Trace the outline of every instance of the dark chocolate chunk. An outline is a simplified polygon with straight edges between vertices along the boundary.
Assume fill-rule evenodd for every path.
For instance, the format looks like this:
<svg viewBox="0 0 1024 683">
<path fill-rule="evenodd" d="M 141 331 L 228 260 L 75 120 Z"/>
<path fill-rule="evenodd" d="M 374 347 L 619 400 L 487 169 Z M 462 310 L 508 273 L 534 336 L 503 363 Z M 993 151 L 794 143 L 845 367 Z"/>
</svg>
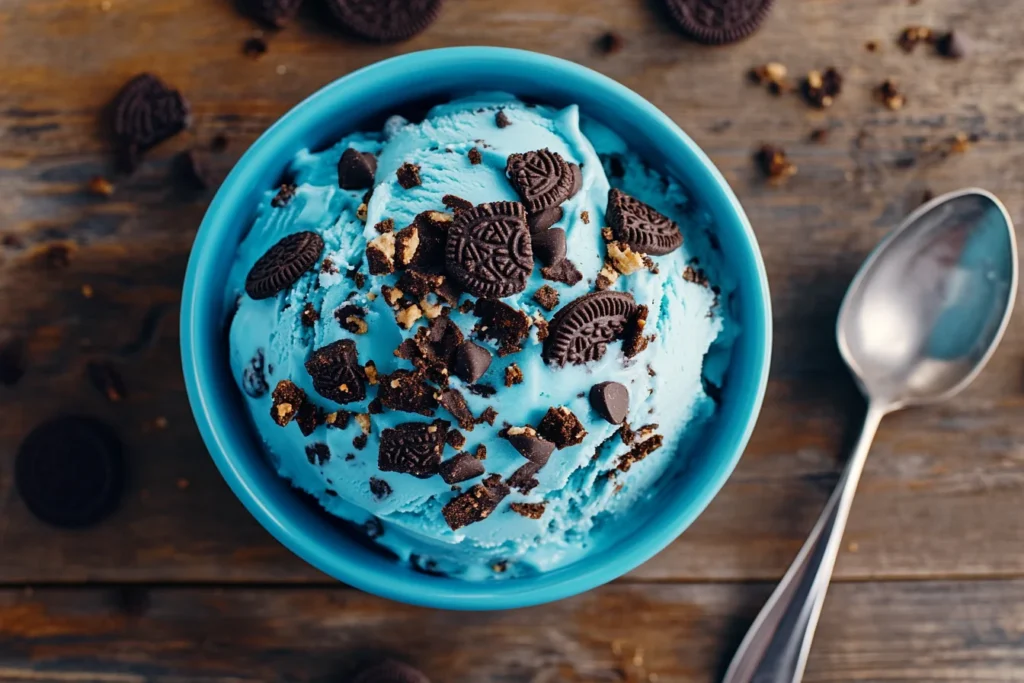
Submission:
<svg viewBox="0 0 1024 683">
<path fill-rule="evenodd" d="M 495 202 L 480 205 L 456 215 L 448 231 L 445 252 L 445 262 L 449 273 L 469 292 L 477 297 L 502 298 L 523 291 L 534 264 L 530 237 L 526 224 L 523 206 L 515 202 Z"/>
<path fill-rule="evenodd" d="M 531 235 L 538 235 L 558 222 L 564 216 L 562 206 L 556 206 L 547 208 L 537 212 L 529 214 L 527 218 L 527 222 Z"/>
<path fill-rule="evenodd" d="M 579 419 L 565 406 L 549 408 L 537 428 L 537 432 L 540 437 L 554 444 L 559 449 L 581 444 L 587 433 Z"/>
<path fill-rule="evenodd" d="M 485 348 L 471 341 L 465 341 L 458 346 L 456 353 L 453 370 L 455 375 L 467 383 L 474 383 L 482 377 L 489 367 L 492 360 L 491 353 Z"/>
<path fill-rule="evenodd" d="M 443 420 L 436 420 L 431 423 L 413 422 L 400 424 L 393 428 L 386 428 L 381 432 L 378 460 L 378 466 L 381 471 L 393 471 L 412 475 L 419 478 L 427 478 L 438 473 L 447 432 L 450 424 Z"/>
<path fill-rule="evenodd" d="M 625 243 L 638 252 L 655 255 L 667 254 L 679 248 L 683 242 L 683 237 L 676 223 L 646 204 L 616 189 L 612 189 L 609 193 L 607 209 L 607 219 L 616 239 Z"/>
<path fill-rule="evenodd" d="M 313 327 L 319 319 L 319 313 L 312 303 L 306 302 L 300 315 L 301 324 L 306 327 Z"/>
<path fill-rule="evenodd" d="M 612 424 L 622 424 L 629 412 L 629 393 L 627 387 L 617 382 L 608 381 L 593 385 L 589 393 L 589 400 L 592 407 L 603 419 Z"/>
<path fill-rule="evenodd" d="M 505 113 L 504 109 L 500 109 L 495 116 L 495 123 L 498 128 L 505 128 L 513 124 L 512 123 Z"/>
<path fill-rule="evenodd" d="M 453 220 L 451 214 L 438 211 L 426 211 L 417 215 L 412 224 L 416 228 L 419 242 L 418 247 L 409 264 L 422 270 L 432 272 L 438 272 L 443 271 L 445 264 L 445 250 L 447 239 L 447 235 Z"/>
<path fill-rule="evenodd" d="M 131 172 L 136 168 L 144 152 L 187 128 L 189 121 L 189 105 L 180 92 L 169 87 L 152 74 L 142 73 L 128 82 L 117 95 L 113 103 L 113 130 L 120 163 L 124 170 Z"/>
<path fill-rule="evenodd" d="M 442 0 L 327 0 L 327 6 L 335 18 L 343 28 L 358 36 L 371 41 L 386 43 L 406 40 L 426 29 L 439 15 L 442 5 Z"/>
<path fill-rule="evenodd" d="M 476 477 L 484 474 L 485 469 L 483 463 L 475 457 L 467 453 L 460 453 L 455 456 L 442 463 L 439 470 L 442 478 L 447 484 L 456 484 Z"/>
<path fill-rule="evenodd" d="M 554 443 L 538 436 L 535 430 L 529 427 L 511 427 L 504 431 L 504 436 L 515 449 L 526 459 L 543 466 L 548 460 L 556 447 Z"/>
<path fill-rule="evenodd" d="M 253 398 L 258 398 L 263 396 L 270 390 L 264 372 L 264 366 L 265 362 L 263 349 L 257 349 L 255 353 L 243 371 L 242 376 L 242 389 L 249 396 Z"/>
<path fill-rule="evenodd" d="M 72 528 L 89 526 L 100 521 L 115 509 L 121 496 L 125 479 L 125 464 L 120 440 L 109 426 L 91 417 L 63 416 L 41 424 L 31 431 L 19 447 L 14 461 L 14 485 L 28 509 L 40 520 L 59 527 Z"/>
<path fill-rule="evenodd" d="M 470 410 L 462 394 L 453 388 L 440 392 L 439 399 L 440 405 L 451 413 L 458 423 L 461 428 L 471 432 L 475 426 L 475 419 Z"/>
<path fill-rule="evenodd" d="M 570 198 L 576 195 L 582 187 L 583 180 L 582 177 L 582 171 L 580 166 L 574 163 L 570 163 L 569 165 L 572 176 L 572 183 L 569 195 Z"/>
<path fill-rule="evenodd" d="M 524 376 L 520 367 L 517 364 L 513 363 L 505 368 L 505 386 L 509 387 L 523 383 Z"/>
<path fill-rule="evenodd" d="M 533 294 L 533 300 L 545 309 L 549 311 L 553 310 L 558 307 L 559 299 L 559 294 L 555 289 L 548 285 L 543 285 Z"/>
<path fill-rule="evenodd" d="M 582 281 L 582 275 L 573 262 L 569 258 L 565 258 L 552 266 L 542 267 L 541 274 L 545 279 L 573 286 Z"/>
<path fill-rule="evenodd" d="M 420 168 L 418 165 L 409 162 L 405 162 L 397 169 L 396 173 L 399 185 L 403 188 L 407 190 L 417 186 L 421 185 Z"/>
<path fill-rule="evenodd" d="M 26 363 L 26 343 L 22 337 L 8 337 L 0 345 L 0 385 L 12 386 L 18 382 L 25 373 Z M 262 365 L 262 353 L 261 355 L 261 367 Z"/>
<path fill-rule="evenodd" d="M 550 323 L 550 333 L 544 343 L 543 356 L 547 363 L 561 366 L 567 363 L 582 364 L 600 359 L 604 355 L 608 344 L 621 336 L 637 307 L 632 295 L 620 292 L 604 291 L 587 294 L 571 302 L 558 311 Z"/>
<path fill-rule="evenodd" d="M 696 41 L 710 45 L 716 45 L 735 42 L 747 37 L 756 31 L 769 14 L 775 0 L 664 0 L 665 4 L 670 16 L 681 30 Z"/>
<path fill-rule="evenodd" d="M 377 164 L 377 159 L 373 154 L 361 152 L 349 147 L 344 151 L 339 160 L 337 168 L 339 188 L 350 190 L 366 189 L 373 187 Z"/>
<path fill-rule="evenodd" d="M 87 365 L 87 374 L 93 386 L 111 402 L 119 402 L 126 397 L 126 388 L 122 377 L 114 365 L 107 361 L 90 361 Z"/>
<path fill-rule="evenodd" d="M 522 343 L 528 337 L 531 320 L 526 314 L 499 301 L 488 299 L 478 299 L 473 312 L 479 317 L 479 323 L 474 327 L 479 337 L 496 340 L 499 344 L 498 355 L 503 356 L 522 350 Z"/>
<path fill-rule="evenodd" d="M 564 230 L 560 228 L 552 228 L 532 235 L 533 252 L 537 259 L 545 266 L 553 266 L 566 258 L 566 238 Z"/>
<path fill-rule="evenodd" d="M 517 503 L 515 502 L 510 504 L 511 510 L 525 517 L 536 520 L 542 517 L 546 508 L 546 504 L 542 503 Z"/>
<path fill-rule="evenodd" d="M 353 447 L 359 450 L 364 449 L 367 444 L 368 440 L 368 435 L 361 433 L 353 437 L 352 443 Z"/>
<path fill-rule="evenodd" d="M 533 213 L 559 205 L 569 197 L 573 184 L 572 170 L 560 155 L 545 148 L 523 154 L 512 154 L 507 158 L 506 172 L 513 186 L 521 198 L 528 212 Z"/>
<path fill-rule="evenodd" d="M 375 499 L 380 501 L 392 494 L 392 487 L 385 480 L 375 477 L 370 477 L 369 482 L 369 487 L 371 492 Z"/>
<path fill-rule="evenodd" d="M 525 495 L 530 493 L 539 483 L 536 477 L 542 466 L 533 462 L 528 462 L 516 470 L 507 481 L 508 485 Z"/>
<path fill-rule="evenodd" d="M 445 207 L 455 213 L 472 209 L 474 206 L 471 202 L 455 195 L 447 194 L 443 196 L 442 201 Z"/>
<path fill-rule="evenodd" d="M 319 442 L 305 446 L 305 452 L 309 463 L 315 465 L 322 465 L 330 460 L 331 454 L 329 447 L 325 443 Z"/>
<path fill-rule="evenodd" d="M 324 249 L 324 243 L 321 237 L 314 232 L 304 231 L 285 236 L 258 259 L 249 272 L 245 284 L 246 293 L 253 299 L 263 299 L 271 297 L 291 287 L 302 275 L 313 267 Z"/>
<path fill-rule="evenodd" d="M 420 373 L 403 370 L 397 370 L 389 375 L 381 375 L 379 382 L 378 397 L 385 407 L 394 410 L 416 413 L 426 416 L 433 416 L 438 403 L 434 396 L 435 390 L 426 383 Z"/>
<path fill-rule="evenodd" d="M 633 358 L 641 352 L 646 349 L 652 338 L 644 335 L 645 328 L 649 310 L 646 305 L 641 305 L 636 307 L 623 333 L 623 352 L 626 358 Z"/>
<path fill-rule="evenodd" d="M 299 428 L 301 433 L 305 436 L 311 435 L 319 425 L 323 423 L 325 416 L 324 412 L 319 408 L 309 401 L 305 401 L 300 406 L 294 419 Z"/>
<path fill-rule="evenodd" d="M 239 0 L 239 4 L 245 13 L 260 22 L 274 28 L 283 28 L 294 18 L 303 0 Z"/>
<path fill-rule="evenodd" d="M 442 510 L 444 516 L 451 529 L 456 530 L 470 524 L 484 520 L 495 510 L 498 505 L 510 492 L 509 486 L 501 481 L 500 475 L 492 475 L 479 484 L 475 485 L 467 491 L 448 502 Z"/>
<path fill-rule="evenodd" d="M 338 403 L 348 403 L 365 399 L 366 393 L 366 376 L 364 368 L 359 364 L 355 343 L 348 339 L 343 339 L 313 351 L 304 366 L 312 378 L 315 390 L 322 396 Z"/>
<path fill-rule="evenodd" d="M 272 405 L 270 413 L 272 418 L 279 426 L 284 427 L 296 416 L 306 400 L 306 393 L 290 380 L 281 380 L 275 388 L 272 394 Z"/>
<path fill-rule="evenodd" d="M 482 157 L 481 153 L 477 147 L 473 147 L 468 151 L 467 155 L 469 159 L 471 164 L 476 165 L 482 163 Z"/>
</svg>

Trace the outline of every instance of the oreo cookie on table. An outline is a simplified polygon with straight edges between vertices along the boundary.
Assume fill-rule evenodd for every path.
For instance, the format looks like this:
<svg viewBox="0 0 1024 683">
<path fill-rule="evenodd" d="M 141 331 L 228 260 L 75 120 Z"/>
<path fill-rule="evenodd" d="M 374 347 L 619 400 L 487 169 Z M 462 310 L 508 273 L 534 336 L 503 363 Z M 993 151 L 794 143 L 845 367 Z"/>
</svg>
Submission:
<svg viewBox="0 0 1024 683">
<path fill-rule="evenodd" d="M 325 0 L 328 8 L 341 27 L 360 37 L 373 41 L 385 43 L 406 40 L 425 30 L 439 15 L 443 3 L 442 0 Z"/>
<path fill-rule="evenodd" d="M 549 324 L 549 336 L 544 340 L 543 357 L 547 363 L 560 366 L 570 363 L 575 365 L 582 364 L 600 359 L 605 353 L 608 343 L 621 337 L 638 306 L 631 294 L 614 291 L 600 291 L 584 295 L 566 305 L 558 311 Z"/>
<path fill-rule="evenodd" d="M 123 491 L 126 469 L 120 440 L 111 428 L 97 419 L 81 416 L 66 416 L 56 418 L 37 426 L 24 440 L 18 450 L 15 461 L 15 487 L 30 511 L 41 520 L 58 527 L 73 528 L 89 526 L 101 520 L 115 509 Z"/>
<path fill-rule="evenodd" d="M 696 41 L 711 45 L 716 45 L 735 42 L 747 37 L 757 30 L 770 13 L 774 0 L 664 0 L 668 13 L 680 29 Z"/>
<path fill-rule="evenodd" d="M 269 298 L 291 287 L 302 275 L 313 267 L 319 259 L 324 247 L 323 239 L 315 232 L 303 231 L 284 237 L 267 251 L 251 268 L 246 278 L 245 287 L 247 294 L 254 299 L 262 299 Z"/>
<path fill-rule="evenodd" d="M 141 73 L 122 87 L 112 104 L 113 130 L 120 164 L 125 171 L 131 172 L 136 168 L 144 152 L 187 128 L 190 120 L 190 109 L 188 103 L 179 91 L 169 87 L 153 74 Z"/>
<path fill-rule="evenodd" d="M 635 251 L 652 255 L 664 255 L 676 250 L 683 244 L 683 237 L 676 223 L 648 205 L 616 189 L 609 191 L 606 215 L 608 223 L 616 240 L 626 243 Z"/>
<path fill-rule="evenodd" d="M 495 202 L 480 205 L 456 214 L 448 230 L 445 251 L 445 262 L 449 273 L 469 293 L 482 298 L 498 299 L 523 291 L 534 266 L 533 253 L 523 205 L 516 202 Z"/>
</svg>

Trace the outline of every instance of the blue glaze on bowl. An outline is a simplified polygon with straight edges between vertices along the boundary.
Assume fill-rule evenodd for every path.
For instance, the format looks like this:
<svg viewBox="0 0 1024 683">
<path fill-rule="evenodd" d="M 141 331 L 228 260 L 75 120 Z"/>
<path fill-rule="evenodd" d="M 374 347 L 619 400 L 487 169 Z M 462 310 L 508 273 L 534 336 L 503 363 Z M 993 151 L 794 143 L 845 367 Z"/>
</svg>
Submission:
<svg viewBox="0 0 1024 683">
<path fill-rule="evenodd" d="M 223 477 L 258 521 L 292 551 L 325 573 L 363 590 L 407 603 L 451 609 L 504 609 L 539 604 L 574 595 L 621 576 L 653 556 L 686 529 L 720 489 L 737 463 L 753 429 L 767 383 L 771 341 L 771 318 L 767 279 L 753 232 L 735 196 L 708 158 L 671 120 L 643 98 L 607 77 L 575 64 L 536 53 L 501 48 L 469 47 L 441 49 L 401 56 L 359 70 L 318 91 L 279 120 L 241 158 L 216 195 L 196 237 L 185 278 L 181 315 L 181 343 L 186 387 L 200 431 Z M 229 265 L 262 193 L 274 184 L 298 149 L 323 147 L 349 132 L 362 129 L 410 103 L 426 99 L 436 101 L 484 89 L 498 89 L 556 105 L 578 104 L 581 110 L 615 130 L 639 154 L 659 170 L 682 181 L 711 215 L 728 265 L 738 284 L 729 306 L 742 331 L 735 344 L 718 414 L 694 449 L 686 475 L 671 482 L 627 520 L 629 528 L 618 543 L 580 563 L 539 575 L 498 582 L 471 582 L 423 574 L 396 563 L 353 539 L 303 500 L 269 466 L 230 374 L 225 333 L 227 310 L 223 295 Z"/>
</svg>

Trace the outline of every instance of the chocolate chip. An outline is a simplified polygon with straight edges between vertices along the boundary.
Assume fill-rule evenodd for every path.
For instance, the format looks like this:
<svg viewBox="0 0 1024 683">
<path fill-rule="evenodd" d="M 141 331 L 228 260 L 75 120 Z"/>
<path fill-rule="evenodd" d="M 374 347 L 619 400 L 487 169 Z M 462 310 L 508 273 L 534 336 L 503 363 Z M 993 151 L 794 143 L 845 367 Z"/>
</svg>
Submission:
<svg viewBox="0 0 1024 683">
<path fill-rule="evenodd" d="M 339 188 L 350 190 L 355 190 L 372 188 L 377 167 L 377 159 L 373 154 L 361 152 L 349 147 L 344 151 L 339 160 L 337 167 Z"/>
<path fill-rule="evenodd" d="M 563 218 L 563 210 L 560 205 L 544 209 L 540 211 L 528 214 L 527 222 L 531 235 L 536 235 L 541 234 Z"/>
<path fill-rule="evenodd" d="M 553 266 L 566 258 L 566 238 L 564 230 L 560 228 L 552 228 L 533 235 L 532 242 L 534 254 L 544 266 Z"/>
<path fill-rule="evenodd" d="M 546 506 L 544 503 L 514 503 L 510 503 L 510 508 L 516 513 L 528 518 L 536 520 L 541 518 L 545 512 Z"/>
<path fill-rule="evenodd" d="M 405 162 L 397 169 L 396 173 L 399 185 L 403 188 L 407 190 L 417 186 L 421 185 L 420 168 L 418 165 L 409 162 Z"/>
<path fill-rule="evenodd" d="M 311 435 L 319 425 L 323 423 L 325 416 L 323 410 L 319 408 L 310 402 L 307 401 L 301 404 L 294 419 L 299 428 L 301 433 L 305 436 Z"/>
<path fill-rule="evenodd" d="M 472 202 L 451 194 L 447 194 L 443 196 L 442 201 L 445 207 L 455 213 L 472 209 L 474 206 Z"/>
<path fill-rule="evenodd" d="M 92 361 L 87 364 L 87 373 L 92 385 L 111 402 L 119 402 L 125 398 L 126 390 L 124 382 L 119 372 L 109 361 Z"/>
<path fill-rule="evenodd" d="M 569 197 L 573 183 L 573 176 L 569 166 L 560 155 L 546 148 L 521 154 L 512 154 L 507 158 L 506 171 L 510 181 L 522 200 L 527 212 L 534 213 L 547 208 L 558 206 Z"/>
<path fill-rule="evenodd" d="M 426 416 L 432 416 L 439 403 L 434 397 L 434 390 L 425 382 L 420 374 L 404 370 L 397 370 L 389 375 L 381 375 L 379 383 L 378 398 L 382 401 L 383 405 L 389 409 L 420 414 Z"/>
<path fill-rule="evenodd" d="M 612 424 L 622 424 L 629 412 L 629 393 L 627 387 L 617 382 L 608 381 L 596 384 L 589 391 L 589 400 L 591 405 L 601 418 Z"/>
<path fill-rule="evenodd" d="M 469 159 L 471 164 L 476 165 L 480 164 L 482 161 L 482 157 L 481 153 L 477 147 L 473 147 L 468 151 L 467 155 Z"/>
<path fill-rule="evenodd" d="M 282 28 L 294 18 L 303 0 L 239 0 L 241 8 L 251 17 L 269 26 L 276 28 Z"/>
<path fill-rule="evenodd" d="M 545 279 L 573 286 L 582 281 L 582 275 L 573 262 L 569 258 L 565 258 L 552 266 L 542 267 L 541 274 Z"/>
<path fill-rule="evenodd" d="M 523 291 L 534 264 L 532 250 L 523 206 L 515 202 L 492 202 L 456 214 L 448 231 L 445 252 L 445 262 L 449 273 L 469 292 L 477 297 L 502 298 Z"/>
<path fill-rule="evenodd" d="M 599 359 L 604 355 L 608 343 L 620 337 L 636 308 L 636 304 L 631 294 L 619 292 L 604 291 L 587 294 L 571 302 L 558 311 L 550 323 L 550 334 L 544 343 L 543 356 L 547 363 L 561 366 L 567 363 L 582 364 Z"/>
<path fill-rule="evenodd" d="M 655 255 L 667 254 L 679 248 L 683 242 L 683 237 L 677 224 L 648 205 L 616 189 L 612 189 L 609 193 L 607 209 L 607 219 L 616 239 L 625 243 L 638 252 Z"/>
<path fill-rule="evenodd" d="M 536 431 L 529 427 L 512 427 L 504 431 L 503 435 L 520 454 L 528 460 L 542 466 L 547 462 L 556 447 L 554 443 L 538 436 Z"/>
<path fill-rule="evenodd" d="M 470 410 L 462 394 L 453 388 L 440 392 L 439 399 L 440 405 L 451 413 L 458 423 L 461 428 L 467 431 L 473 431 L 475 424 L 475 419 Z"/>
<path fill-rule="evenodd" d="M 482 377 L 489 367 L 492 360 L 490 352 L 485 348 L 471 341 L 464 341 L 457 349 L 453 368 L 455 375 L 468 384 L 474 383 Z"/>
<path fill-rule="evenodd" d="M 290 380 L 281 380 L 277 385 L 272 393 L 273 402 L 270 412 L 272 418 L 279 426 L 284 427 L 295 417 L 306 400 L 306 393 Z"/>
<path fill-rule="evenodd" d="M 495 114 L 495 123 L 498 128 L 505 128 L 511 125 L 511 122 L 502 108 Z"/>
<path fill-rule="evenodd" d="M 113 129 L 120 163 L 124 170 L 131 172 L 136 168 L 144 152 L 187 128 L 189 121 L 189 105 L 180 92 L 169 87 L 152 74 L 142 73 L 131 80 L 120 90 L 113 103 Z"/>
<path fill-rule="evenodd" d="M 436 19 L 441 10 L 442 0 L 391 0 L 384 2 L 377 0 L 328 0 L 327 5 L 332 14 L 343 28 L 358 36 L 371 41 L 386 43 L 406 40 L 423 31 Z"/>
<path fill-rule="evenodd" d="M 555 289 L 548 285 L 543 285 L 533 294 L 533 300 L 545 309 L 549 311 L 553 310 L 558 307 L 559 299 L 559 294 Z"/>
<path fill-rule="evenodd" d="M 431 423 L 417 422 L 402 423 L 393 428 L 384 429 L 381 434 L 378 458 L 378 468 L 383 471 L 393 471 L 412 475 L 419 478 L 428 478 L 438 472 L 447 433 L 450 423 L 443 420 L 436 420 Z"/>
<path fill-rule="evenodd" d="M 664 0 L 666 8 L 679 29 L 698 42 L 710 45 L 717 45 L 735 42 L 747 37 L 756 31 L 770 13 L 774 0 L 717 0 L 713 3 L 703 0 Z"/>
<path fill-rule="evenodd" d="M 312 303 L 307 302 L 304 307 L 300 315 L 301 324 L 306 327 L 313 327 L 319 319 L 319 313 L 313 305 Z"/>
<path fill-rule="evenodd" d="M 37 518 L 52 525 L 68 528 L 86 527 L 100 521 L 115 509 L 122 493 L 126 469 L 120 440 L 109 426 L 91 417 L 65 416 L 41 424 L 31 431 L 19 447 L 14 461 L 14 485 L 24 503 Z"/>
<path fill-rule="evenodd" d="M 329 447 L 324 443 L 320 442 L 316 442 L 305 447 L 306 456 L 309 463 L 315 465 L 323 465 L 330 460 L 331 454 Z"/>
<path fill-rule="evenodd" d="M 649 310 L 646 305 L 640 305 L 635 308 L 623 333 L 623 352 L 626 358 L 633 358 L 641 352 L 646 349 L 652 338 L 644 335 L 645 328 Z"/>
<path fill-rule="evenodd" d="M 254 299 L 263 299 L 271 297 L 291 287 L 302 275 L 313 267 L 323 251 L 324 243 L 321 237 L 314 232 L 304 231 L 285 236 L 272 247 L 253 265 L 246 278 L 245 287 L 247 294 Z"/>
<path fill-rule="evenodd" d="M 366 395 L 366 377 L 364 368 L 359 364 L 355 343 L 348 339 L 342 339 L 314 351 L 304 365 L 312 379 L 315 390 L 323 397 L 341 404 L 364 400 Z"/>
<path fill-rule="evenodd" d="M 260 398 L 270 390 L 264 372 L 264 353 L 263 349 L 257 349 L 254 355 L 244 369 L 242 376 L 242 387 L 244 392 L 249 396 L 253 398 Z"/>
<path fill-rule="evenodd" d="M 498 356 L 504 356 L 522 350 L 522 343 L 528 337 L 531 320 L 526 314 L 499 301 L 488 299 L 478 299 L 473 312 L 480 320 L 474 328 L 480 337 L 495 340 L 499 343 Z"/>
<path fill-rule="evenodd" d="M 484 474 L 485 469 L 483 463 L 473 456 L 467 453 L 460 453 L 455 456 L 442 463 L 439 470 L 442 478 L 447 484 L 456 484 L 476 477 Z"/>
<path fill-rule="evenodd" d="M 375 477 L 371 477 L 369 480 L 369 487 L 371 492 L 375 499 L 380 501 L 392 494 L 392 487 L 385 480 Z"/>
<path fill-rule="evenodd" d="M 522 383 L 524 379 L 524 376 L 522 371 L 517 364 L 513 363 L 505 368 L 505 387 L 511 387 Z"/>
<path fill-rule="evenodd" d="M 555 444 L 558 449 L 562 449 L 582 443 L 587 433 L 579 419 L 565 406 L 549 408 L 537 428 L 537 432 L 540 437 Z"/>
<path fill-rule="evenodd" d="M 484 520 L 495 510 L 498 505 L 510 492 L 509 487 L 502 482 L 499 475 L 492 475 L 479 484 L 475 485 L 467 491 L 448 502 L 442 510 L 444 516 L 450 528 L 456 530 L 470 524 Z"/>
<path fill-rule="evenodd" d="M 961 59 L 965 57 L 969 50 L 968 42 L 962 33 L 953 30 L 940 36 L 935 43 L 936 50 L 939 55 L 951 59 Z"/>
<path fill-rule="evenodd" d="M 539 483 L 535 476 L 540 470 L 542 465 L 532 462 L 528 462 L 517 469 L 507 481 L 508 485 L 525 495 L 530 493 Z"/>
</svg>

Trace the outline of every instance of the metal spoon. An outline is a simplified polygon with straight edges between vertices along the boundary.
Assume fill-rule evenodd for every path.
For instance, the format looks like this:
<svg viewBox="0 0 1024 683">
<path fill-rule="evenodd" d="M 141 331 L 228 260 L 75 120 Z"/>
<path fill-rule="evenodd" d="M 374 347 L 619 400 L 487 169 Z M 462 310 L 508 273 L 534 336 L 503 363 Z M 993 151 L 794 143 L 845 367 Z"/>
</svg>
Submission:
<svg viewBox="0 0 1024 683">
<path fill-rule="evenodd" d="M 862 433 L 836 489 L 802 549 L 746 635 L 726 673 L 724 683 L 800 683 L 853 498 L 873 438 L 882 417 L 901 408 L 949 399 L 969 384 L 986 364 L 1005 331 L 1014 303 L 1018 282 L 1016 241 L 1010 216 L 998 198 L 981 189 L 966 189 L 938 197 L 913 212 L 868 258 L 848 289 L 837 319 L 838 347 L 869 402 Z"/>
</svg>

